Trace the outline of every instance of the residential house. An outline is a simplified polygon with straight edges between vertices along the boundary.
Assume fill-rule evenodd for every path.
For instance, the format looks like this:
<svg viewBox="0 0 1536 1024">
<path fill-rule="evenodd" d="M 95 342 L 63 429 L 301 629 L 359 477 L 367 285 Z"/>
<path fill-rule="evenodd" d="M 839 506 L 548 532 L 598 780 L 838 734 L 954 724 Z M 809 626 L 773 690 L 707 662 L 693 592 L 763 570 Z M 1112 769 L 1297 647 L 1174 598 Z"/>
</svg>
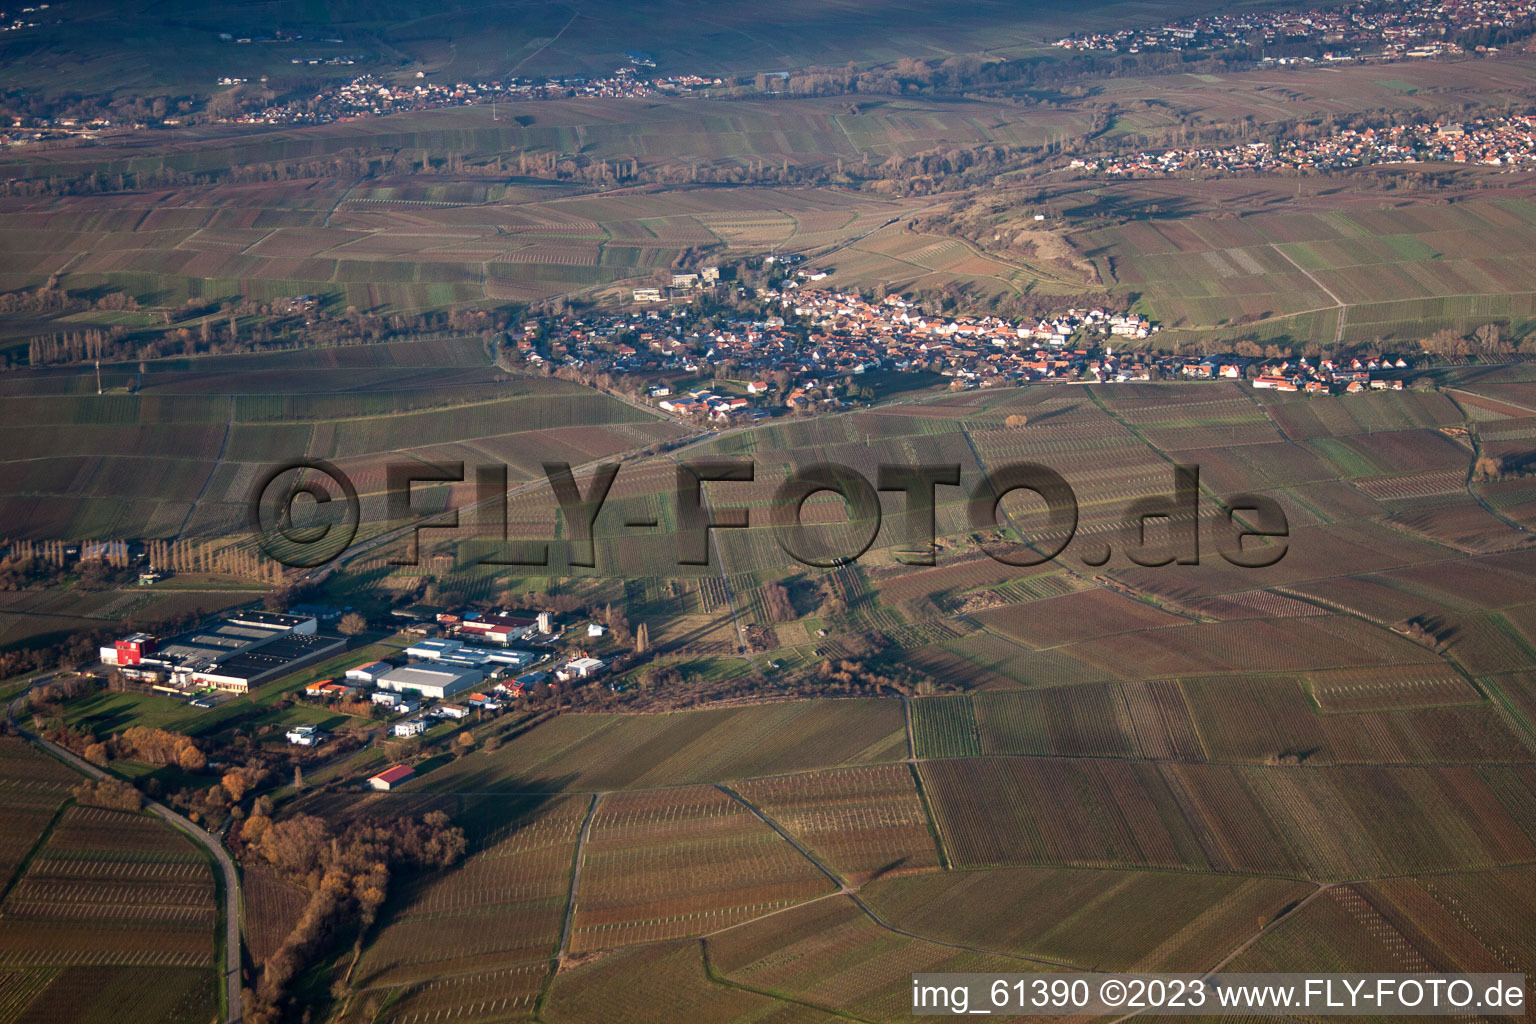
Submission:
<svg viewBox="0 0 1536 1024">
<path fill-rule="evenodd" d="M 326 734 L 315 726 L 309 725 L 299 725 L 287 731 L 286 738 L 290 745 L 294 745 L 310 747 L 319 745 L 324 739 Z"/>
</svg>

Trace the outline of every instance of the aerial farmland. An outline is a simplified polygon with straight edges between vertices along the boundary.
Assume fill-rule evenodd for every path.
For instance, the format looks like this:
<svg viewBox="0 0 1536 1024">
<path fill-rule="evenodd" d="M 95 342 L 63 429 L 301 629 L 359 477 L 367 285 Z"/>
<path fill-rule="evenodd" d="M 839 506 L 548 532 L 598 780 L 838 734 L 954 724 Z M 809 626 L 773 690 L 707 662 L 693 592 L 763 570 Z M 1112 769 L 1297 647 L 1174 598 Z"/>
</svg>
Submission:
<svg viewBox="0 0 1536 1024">
<path fill-rule="evenodd" d="M 0 1024 L 821 1024 L 983 1014 L 1015 1020 L 1320 1016 L 1309 985 L 1399 983 L 1481 998 L 1433 1008 L 1459 1020 L 1507 1018 L 1536 974 L 1536 293 L 1536 42 L 1529 4 L 1110 2 L 1080 5 L 569 3 L 128 4 L 68 0 L 0 13 L 0 822 Z M 1402 1019 L 1409 1006 L 1349 1003 L 1356 1019 Z"/>
</svg>

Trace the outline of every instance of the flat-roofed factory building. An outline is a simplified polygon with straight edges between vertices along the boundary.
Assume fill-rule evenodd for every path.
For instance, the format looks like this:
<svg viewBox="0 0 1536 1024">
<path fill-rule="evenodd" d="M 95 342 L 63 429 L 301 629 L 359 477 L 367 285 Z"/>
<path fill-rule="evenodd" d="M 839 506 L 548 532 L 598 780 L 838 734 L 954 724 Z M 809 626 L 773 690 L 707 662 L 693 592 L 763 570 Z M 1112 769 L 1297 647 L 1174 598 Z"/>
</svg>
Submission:
<svg viewBox="0 0 1536 1024">
<path fill-rule="evenodd" d="M 156 646 L 152 638 L 129 637 L 115 646 L 113 661 L 126 676 L 157 681 L 164 679 L 178 689 L 210 686 L 228 692 L 245 693 L 258 685 L 345 650 L 346 640 L 318 635 L 315 617 L 252 610 L 232 612 Z"/>
<path fill-rule="evenodd" d="M 484 678 L 484 672 L 471 667 L 438 663 L 429 665 L 419 663 L 391 670 L 378 678 L 375 684 L 381 688 L 404 693 L 413 692 L 429 698 L 442 699 L 478 686 Z"/>
<path fill-rule="evenodd" d="M 192 672 L 192 683 L 206 685 L 229 692 L 244 693 L 264 683 L 345 651 L 348 643 L 344 639 L 304 633 L 289 632 L 219 657 L 211 666 Z"/>
</svg>

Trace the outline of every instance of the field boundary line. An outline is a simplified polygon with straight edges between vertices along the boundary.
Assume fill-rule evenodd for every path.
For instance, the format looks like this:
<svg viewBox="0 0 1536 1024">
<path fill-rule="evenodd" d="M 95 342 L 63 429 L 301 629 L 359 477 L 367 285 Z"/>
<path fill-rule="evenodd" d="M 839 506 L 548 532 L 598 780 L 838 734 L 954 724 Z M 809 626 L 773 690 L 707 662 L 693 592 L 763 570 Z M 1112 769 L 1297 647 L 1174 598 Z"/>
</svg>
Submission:
<svg viewBox="0 0 1536 1024">
<path fill-rule="evenodd" d="M 1092 974 L 1104 974 L 1113 972 L 1100 971 L 1067 961 L 1019 953 L 1012 953 L 939 939 L 919 934 L 890 924 L 873 911 L 855 892 L 850 891 L 847 895 L 872 921 L 891 932 L 928 943 L 981 954 L 1034 963 Z"/>
<path fill-rule="evenodd" d="M 1189 765 L 1274 770 L 1258 761 L 1221 760 L 1204 757 L 1147 757 L 1101 754 L 983 752 L 955 757 L 925 757 L 854 764 L 834 764 L 772 774 L 732 778 L 729 782 L 753 782 L 781 780 L 833 772 L 950 761 L 1023 760 Z M 497 797 L 520 796 L 560 797 L 604 795 L 615 791 L 569 790 L 532 790 L 510 787 L 490 790 L 418 790 L 414 792 L 446 797 Z M 1530 766 L 1531 760 L 1506 761 L 1437 760 L 1412 762 L 1378 761 L 1320 762 L 1312 767 L 1400 767 L 1405 764 L 1428 767 L 1493 767 Z M 1258 878 L 1295 878 L 1307 880 L 1307 876 L 1284 872 L 1214 869 L 1179 866 L 1156 868 L 1169 871 L 1238 874 Z M 653 786 L 624 788 L 621 792 L 628 794 L 661 792 L 705 785 L 720 787 L 725 783 L 695 781 Z M 1154 677 L 1157 681 L 1177 681 L 1204 677 L 1183 675 Z M 1263 678 L 1293 678 L 1294 672 L 1263 673 Z M 1487 684 L 1474 681 L 1472 685 L 1482 693 Z M 1232 673 L 1207 673 L 1216 678 L 1227 678 Z M 1033 692 L 1025 688 L 997 693 Z M 1477 707 L 1472 702 L 1447 707 Z M 978 866 L 954 868 L 958 870 L 982 869 Z M 1125 865 L 1123 870 L 1139 870 L 1135 865 Z M 1335 712 L 1334 716 L 1346 716 L 1354 712 Z M 1411 667 L 1425 667 L 1435 664 L 1427 662 Z M 1494 703 L 1490 694 L 1485 702 Z"/>
<path fill-rule="evenodd" d="M 1246 321 L 1242 324 L 1165 326 L 1161 333 L 1170 334 L 1181 332 L 1209 332 L 1225 330 L 1234 327 L 1251 327 L 1264 324 L 1293 319 L 1310 314 L 1325 312 L 1337 308 L 1331 305 L 1275 314 Z"/>
<path fill-rule="evenodd" d="M 0 889 L 0 904 L 4 901 L 25 875 L 33 860 L 47 842 L 65 813 L 76 804 L 72 797 L 66 797 L 60 804 L 52 818 L 26 853 L 18 862 L 10 877 Z"/>
<path fill-rule="evenodd" d="M 1300 911 L 1318 897 L 1341 883 L 1326 882 L 1315 883 L 1316 889 L 1279 914 L 1229 953 L 1208 970 L 1199 974 L 1202 979 L 1208 978 L 1252 946 L 1262 938 Z M 1145 1014 L 1147 1010 L 1143 1009 L 1114 1019 L 1108 1024 L 1116 1024 Z M 1295 1018 L 1281 1015 L 1277 1015 L 1275 1019 L 1296 1022 Z"/>
<path fill-rule="evenodd" d="M 844 136 L 855 156 L 862 160 L 865 154 L 854 141 L 849 134 L 846 127 L 842 122 L 841 117 L 844 115 L 832 114 L 831 119 L 838 127 L 840 131 Z"/>
<path fill-rule="evenodd" d="M 915 757 L 906 765 L 913 778 L 916 792 L 927 822 L 928 829 L 938 855 L 941 871 L 954 870 L 954 865 L 948 854 L 932 805 L 922 781 L 918 761 Z"/>
<path fill-rule="evenodd" d="M 983 954 L 998 956 L 1081 971 L 1089 970 L 1073 963 L 1020 954 L 1014 954 L 935 939 L 892 926 L 867 906 L 857 893 L 857 889 L 842 880 L 771 817 L 724 784 L 715 782 L 714 787 L 733 799 L 750 811 L 787 841 L 839 886 L 840 891 L 829 895 L 845 895 L 874 922 L 889 931 L 922 941 Z"/>
<path fill-rule="evenodd" d="M 198 495 L 192 501 L 182 523 L 175 534 L 178 538 L 185 533 L 207 492 L 218 469 L 224 461 L 235 422 L 236 408 L 236 395 L 230 394 L 228 400 L 228 415 L 220 449 L 215 457 Z M 313 428 L 311 428 L 311 437 L 313 437 Z"/>
<path fill-rule="evenodd" d="M 1275 243 L 1271 242 L 1269 247 L 1314 283 L 1317 287 L 1334 300 L 1336 307 L 1339 311 L 1334 343 L 1335 347 L 1342 342 L 1348 305 L 1341 299 L 1309 270 L 1301 265 Z"/>
<path fill-rule="evenodd" d="M 1277 436 L 1284 442 L 1303 451 L 1310 451 L 1302 446 L 1300 442 L 1290 436 L 1275 417 L 1267 404 L 1259 400 L 1251 388 L 1241 388 L 1241 393 L 1260 410 L 1276 432 Z"/>
<path fill-rule="evenodd" d="M 903 706 L 904 720 L 904 725 L 906 736 L 908 753 L 907 762 L 911 763 L 916 761 L 915 738 L 913 728 L 911 708 L 911 700 L 908 694 L 902 693 L 900 697 Z"/>
<path fill-rule="evenodd" d="M 278 229 L 273 227 L 259 238 L 249 244 L 238 252 L 237 255 L 251 255 L 250 250 L 274 235 Z"/>
<path fill-rule="evenodd" d="M 1083 389 L 1090 402 L 1112 421 L 1120 426 L 1165 463 L 1177 468 L 1180 464 L 1167 451 L 1148 440 L 1138 425 L 1127 421 L 1105 402 L 1095 387 L 1088 385 Z M 1124 586 L 1135 599 L 1145 601 L 1164 612 L 1189 620 L 1188 625 L 1202 622 L 1202 615 L 1183 610 L 1181 605 L 1171 604 L 1167 598 L 1153 596 L 1145 591 L 1132 587 L 1122 579 L 1116 578 L 1114 584 L 1099 584 L 1095 578 L 1095 585 L 1108 590 L 1117 591 Z M 1197 480 L 1199 493 L 1212 500 L 1218 508 L 1236 511 L 1227 508 L 1224 498 L 1211 487 L 1208 479 L 1203 481 Z M 1233 521 L 1252 527 L 1245 517 L 1232 515 Z M 1251 400 L 1260 405 L 1252 396 L 1250 389 L 1243 389 L 1240 384 L 1238 389 L 1246 392 Z M 1278 424 L 1270 418 L 1278 433 Z"/>
<path fill-rule="evenodd" d="M 567 905 L 555 959 L 557 965 L 567 954 L 569 939 L 572 932 L 576 901 L 583 863 L 584 848 L 590 836 L 591 826 L 600 802 L 606 794 L 603 792 L 593 793 L 585 818 L 578 833 L 573 860 Z"/>
<path fill-rule="evenodd" d="M 1218 971 L 1250 947 L 1269 932 L 1275 929 L 1310 903 L 1340 883 L 1318 883 L 1314 891 L 1295 903 L 1262 927 L 1253 935 L 1216 964 L 1206 973 L 1206 977 Z"/>
<path fill-rule="evenodd" d="M 1479 431 L 1469 431 L 1473 444 L 1473 458 L 1467 468 L 1464 478 L 1464 487 L 1468 494 L 1491 516 L 1520 533 L 1529 534 L 1533 532 L 1524 525 L 1500 512 L 1483 497 L 1474 486 L 1477 463 L 1482 457 L 1482 439 Z M 1473 423 L 1462 404 L 1446 392 L 1457 392 L 1468 395 L 1476 395 L 1476 393 L 1456 388 L 1445 388 L 1442 392 L 1461 413 L 1465 422 Z M 1507 403 L 1517 408 L 1529 409 L 1516 403 Z M 1529 410 L 1535 414 L 1536 410 Z"/>
<path fill-rule="evenodd" d="M 558 40 L 580 16 L 580 10 L 569 8 L 566 9 L 572 10 L 572 15 L 569 21 L 551 38 L 537 49 L 526 56 L 510 69 L 509 75 L 515 74 L 522 66 Z"/>
<path fill-rule="evenodd" d="M 777 833 L 832 881 L 840 891 L 851 895 L 855 890 L 834 871 L 815 856 L 803 845 L 786 831 L 779 823 L 729 787 L 722 783 L 712 783 L 713 787 L 744 807 Z"/>
<path fill-rule="evenodd" d="M 1464 388 L 1451 386 L 1447 386 L 1440 389 L 1442 393 L 1454 392 L 1488 400 L 1492 398 Z M 1492 399 L 1506 405 L 1525 410 L 1536 416 L 1536 409 L 1504 398 Z M 1464 419 L 1468 418 L 1463 410 Z M 1460 408 L 1460 403 L 1456 401 L 1458 408 Z"/>
<path fill-rule="evenodd" d="M 1432 654 L 1467 682 L 1505 720 L 1516 727 L 1515 734 L 1528 751 L 1536 752 L 1536 729 L 1532 728 L 1523 713 L 1509 703 L 1502 690 L 1490 676 L 1478 676 L 1461 663 L 1448 649 L 1430 649 Z M 1277 593 L 1374 626 L 1395 636 L 1402 636 L 1389 626 L 1349 607 L 1295 589 L 1289 585 L 1277 585 L 1269 589 Z M 1498 622 L 1493 622 L 1494 628 L 1499 629 Z M 1524 644 L 1523 636 L 1516 641 Z"/>
<path fill-rule="evenodd" d="M 724 554 L 719 538 L 718 531 L 709 530 L 709 543 L 719 564 L 719 575 L 726 597 L 726 601 L 737 636 L 738 654 L 745 655 L 750 653 L 744 626 L 737 608 L 736 594 L 731 584 Z M 700 502 L 705 511 L 712 514 L 710 500 L 701 480 L 699 486 Z M 667 452 L 667 457 L 681 470 L 685 465 L 674 452 Z"/>
<path fill-rule="evenodd" d="M 524 960 L 498 961 L 493 968 L 475 967 L 445 972 L 434 973 L 429 978 L 390 983 L 363 984 L 353 989 L 353 995 L 368 992 L 385 992 L 400 988 L 413 986 L 428 981 L 434 982 L 439 980 L 472 976 L 510 968 L 523 967 L 554 962 L 556 957 L 535 957 Z"/>
<path fill-rule="evenodd" d="M 362 181 L 355 181 L 347 186 L 333 204 L 331 208 L 327 213 L 321 224 L 321 228 L 329 228 L 334 215 Z M 322 253 L 331 251 L 347 243 L 342 242 L 319 251 Z M 370 237 L 378 232 L 370 232 Z"/>
<path fill-rule="evenodd" d="M 806 1007 L 819 1013 L 842 1019 L 861 1022 L 861 1024 L 878 1024 L 874 1020 L 857 1016 L 842 1010 L 779 994 L 768 990 L 758 989 L 732 980 L 716 972 L 709 955 L 706 937 L 700 936 L 699 941 L 701 963 L 707 979 L 712 983 L 727 988 L 751 993 L 783 1003 Z M 803 902 L 794 906 L 804 906 Z"/>
</svg>

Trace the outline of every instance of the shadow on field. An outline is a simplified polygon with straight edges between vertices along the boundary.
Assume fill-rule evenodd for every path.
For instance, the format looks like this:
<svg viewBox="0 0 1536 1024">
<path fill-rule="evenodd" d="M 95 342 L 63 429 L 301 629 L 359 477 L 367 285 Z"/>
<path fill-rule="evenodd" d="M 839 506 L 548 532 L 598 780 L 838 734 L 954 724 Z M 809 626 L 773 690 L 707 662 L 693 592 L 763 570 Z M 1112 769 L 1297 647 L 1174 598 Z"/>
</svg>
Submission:
<svg viewBox="0 0 1536 1024">
<path fill-rule="evenodd" d="M 1101 192 L 1085 198 L 1084 202 L 1066 206 L 1063 212 L 1070 217 L 1090 219 L 1107 216 L 1111 218 L 1175 220 L 1202 215 L 1210 212 L 1210 205 L 1196 199 L 1164 195 L 1150 197 L 1143 195 L 1123 195 Z M 1086 255 L 1093 256 L 1095 252 L 1090 251 Z"/>
<path fill-rule="evenodd" d="M 903 856 L 884 865 L 878 868 L 870 874 L 864 884 L 868 884 L 896 871 L 900 870 L 907 861 L 907 857 Z"/>
<path fill-rule="evenodd" d="M 444 797 L 455 802 L 456 809 L 450 813 L 453 823 L 464 830 L 468 844 L 466 857 L 452 868 L 411 876 L 390 887 L 388 898 L 375 924 L 369 929 L 364 945 L 371 945 L 393 924 L 407 917 L 417 898 L 430 886 L 453 886 L 455 877 L 463 872 L 472 859 L 515 836 L 521 829 L 535 822 L 553 804 L 566 798 L 565 789 L 575 780 L 573 775 L 532 778 L 526 786 L 501 792 L 466 792 Z M 367 988 L 396 965 L 387 963 L 370 965 L 366 951 L 359 963 L 359 972 L 353 982 L 360 988 Z M 556 941 L 552 936 L 549 953 L 554 954 Z M 573 835 L 570 850 L 574 857 L 576 839 Z M 589 799 L 583 794 L 575 794 L 575 800 Z M 412 797 L 432 795 L 411 793 Z"/>
<path fill-rule="evenodd" d="M 1074 403 L 1070 405 L 1054 408 L 1037 413 L 1029 412 L 1029 424 L 1037 424 L 1074 412 L 1080 407 L 1081 403 Z"/>
</svg>

